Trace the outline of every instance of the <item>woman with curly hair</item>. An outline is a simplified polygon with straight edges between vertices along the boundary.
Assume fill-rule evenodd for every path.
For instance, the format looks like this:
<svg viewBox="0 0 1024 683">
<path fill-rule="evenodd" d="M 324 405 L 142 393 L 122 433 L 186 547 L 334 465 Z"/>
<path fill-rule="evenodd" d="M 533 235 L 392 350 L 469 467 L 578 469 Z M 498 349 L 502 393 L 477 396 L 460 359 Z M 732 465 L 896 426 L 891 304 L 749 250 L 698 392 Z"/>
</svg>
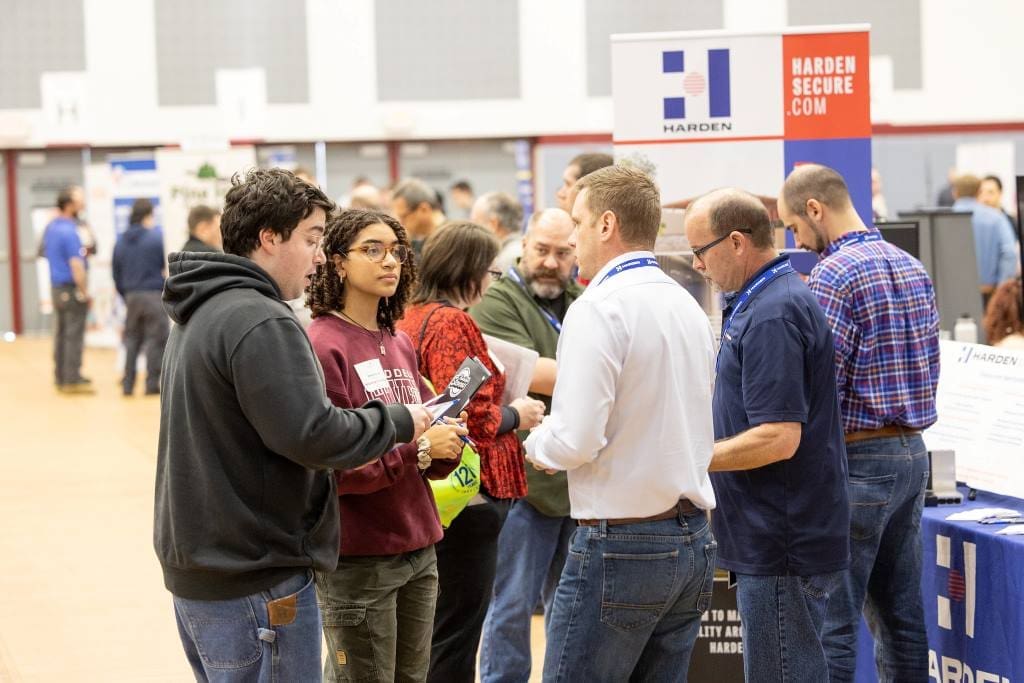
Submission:
<svg viewBox="0 0 1024 683">
<path fill-rule="evenodd" d="M 428 669 L 433 617 L 438 591 L 437 561 L 434 546 L 442 537 L 442 528 L 428 479 L 445 478 L 458 464 L 466 428 L 455 423 L 431 427 L 417 443 L 399 446 L 381 458 L 355 470 L 335 473 L 341 522 L 339 562 L 335 572 L 315 574 L 328 650 L 323 680 L 425 680 Z M 375 211 L 348 210 L 329 218 L 322 243 L 327 262 L 319 268 L 306 294 L 313 318 L 307 333 L 323 368 L 328 396 L 335 405 L 348 408 L 371 402 L 417 404 L 432 395 L 418 373 L 416 353 L 408 336 L 395 330 L 395 322 L 402 314 L 416 273 L 405 229 L 392 217 Z"/>
<path fill-rule="evenodd" d="M 1020 277 L 1004 281 L 998 286 L 989 301 L 986 310 L 983 325 L 989 344 L 996 346 L 1012 348 L 1024 348 L 1024 321 L 1022 321 L 1022 281 Z"/>
<path fill-rule="evenodd" d="M 524 461 L 516 429 L 532 429 L 543 416 L 545 404 L 532 398 L 520 398 L 505 406 L 501 405 L 505 376 L 491 358 L 480 329 L 465 310 L 479 302 L 491 281 L 502 275 L 493 264 L 500 247 L 490 230 L 470 222 L 453 222 L 444 225 L 424 243 L 417 292 L 408 311 L 397 327 L 409 334 L 420 355 L 419 371 L 437 387 L 446 387 L 465 357 L 477 357 L 493 374 L 467 405 L 469 434 L 477 446 L 481 462 L 481 492 L 451 523 L 437 547 L 440 592 L 435 619 L 429 680 L 441 683 L 473 683 L 478 645 L 484 620 L 491 598 L 495 573 L 498 536 L 512 501 L 527 494 Z"/>
</svg>

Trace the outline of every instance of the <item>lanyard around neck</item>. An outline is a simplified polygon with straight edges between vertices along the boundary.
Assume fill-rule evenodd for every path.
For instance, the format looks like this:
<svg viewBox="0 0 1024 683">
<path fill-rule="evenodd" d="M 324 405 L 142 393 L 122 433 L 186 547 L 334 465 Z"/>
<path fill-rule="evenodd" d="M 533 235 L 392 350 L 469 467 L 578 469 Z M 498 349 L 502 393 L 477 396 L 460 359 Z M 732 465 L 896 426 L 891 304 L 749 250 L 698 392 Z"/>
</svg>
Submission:
<svg viewBox="0 0 1024 683">
<path fill-rule="evenodd" d="M 732 310 L 723 328 L 723 343 L 727 337 L 733 321 L 742 310 L 770 283 L 777 278 L 794 271 L 788 259 L 765 272 L 748 287 L 741 292 L 733 305 Z"/>
<path fill-rule="evenodd" d="M 630 260 L 615 266 L 597 283 L 598 286 L 610 278 L 623 272 L 637 268 L 648 267 L 656 267 L 661 268 L 658 262 L 655 258 L 649 257 L 644 257 Z"/>
<path fill-rule="evenodd" d="M 541 314 L 553 328 L 556 333 L 560 334 L 562 327 L 561 322 L 549 311 L 542 307 L 529 290 L 526 284 L 514 267 L 511 267 L 508 272 L 509 277 L 522 289 L 529 299 L 536 307 Z"/>
</svg>

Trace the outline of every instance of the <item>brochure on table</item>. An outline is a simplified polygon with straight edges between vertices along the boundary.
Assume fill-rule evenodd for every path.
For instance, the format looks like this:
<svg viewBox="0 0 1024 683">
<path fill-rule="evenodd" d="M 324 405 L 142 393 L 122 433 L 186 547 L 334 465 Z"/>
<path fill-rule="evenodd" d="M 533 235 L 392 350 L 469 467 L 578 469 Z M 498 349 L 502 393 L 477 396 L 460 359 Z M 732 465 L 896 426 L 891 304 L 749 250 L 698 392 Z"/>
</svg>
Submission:
<svg viewBox="0 0 1024 683">
<path fill-rule="evenodd" d="M 1024 499 L 1024 351 L 951 341 L 941 341 L 941 367 L 937 399 L 938 421 L 923 434 L 929 450 L 950 449 L 955 451 L 957 480 L 966 482 L 970 487 Z"/>
</svg>

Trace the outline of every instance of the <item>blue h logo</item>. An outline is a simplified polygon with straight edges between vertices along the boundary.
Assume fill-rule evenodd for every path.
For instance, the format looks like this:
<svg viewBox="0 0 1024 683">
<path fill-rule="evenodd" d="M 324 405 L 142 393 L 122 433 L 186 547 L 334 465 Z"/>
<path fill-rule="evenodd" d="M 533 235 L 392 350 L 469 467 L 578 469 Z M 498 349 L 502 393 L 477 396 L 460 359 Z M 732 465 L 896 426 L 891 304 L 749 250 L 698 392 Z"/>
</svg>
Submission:
<svg viewBox="0 0 1024 683">
<path fill-rule="evenodd" d="M 708 71 L 707 86 L 710 118 L 731 117 L 730 72 L 730 49 L 708 49 Z M 664 97 L 663 102 L 665 119 L 686 119 L 686 97 Z M 685 73 L 685 51 L 663 51 L 663 73 Z M 683 86 L 684 93 L 697 96 L 705 91 L 705 78 L 696 72 L 690 72 L 684 77 Z"/>
</svg>

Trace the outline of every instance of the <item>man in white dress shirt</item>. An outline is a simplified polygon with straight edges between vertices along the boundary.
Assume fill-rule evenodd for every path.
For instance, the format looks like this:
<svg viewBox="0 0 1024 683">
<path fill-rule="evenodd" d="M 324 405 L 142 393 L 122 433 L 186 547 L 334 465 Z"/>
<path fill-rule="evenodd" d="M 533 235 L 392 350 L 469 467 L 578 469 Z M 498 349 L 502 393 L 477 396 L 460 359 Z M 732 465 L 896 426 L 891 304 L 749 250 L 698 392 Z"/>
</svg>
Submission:
<svg viewBox="0 0 1024 683">
<path fill-rule="evenodd" d="M 712 395 L 715 355 L 712 329 L 699 304 L 680 286 L 660 270 L 652 250 L 660 226 L 661 204 L 657 186 L 643 171 L 612 165 L 580 179 L 572 214 L 580 277 L 592 280 L 588 290 L 569 308 L 557 349 L 558 374 L 551 414 L 526 440 L 527 457 L 540 469 L 567 470 L 572 517 L 578 522 L 549 620 L 544 681 L 677 680 L 685 676 L 701 617 L 710 602 L 716 551 L 705 513 L 716 504 L 707 472 L 713 449 Z"/>
</svg>

